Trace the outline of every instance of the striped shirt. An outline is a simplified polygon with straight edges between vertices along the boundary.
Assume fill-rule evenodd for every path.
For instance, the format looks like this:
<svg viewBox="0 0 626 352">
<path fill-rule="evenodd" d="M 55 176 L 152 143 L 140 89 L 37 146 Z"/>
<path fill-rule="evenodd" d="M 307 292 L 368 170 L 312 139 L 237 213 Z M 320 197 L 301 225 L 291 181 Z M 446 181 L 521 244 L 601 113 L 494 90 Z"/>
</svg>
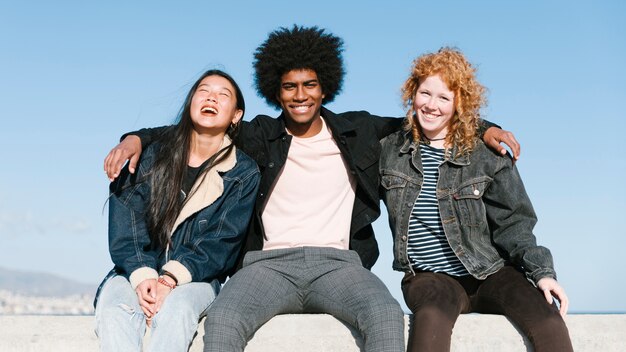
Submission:
<svg viewBox="0 0 626 352">
<path fill-rule="evenodd" d="M 409 259 L 413 267 L 420 270 L 434 272 L 440 272 L 455 276 L 470 275 L 452 250 L 448 242 L 442 226 L 436 194 L 437 183 L 439 175 L 439 166 L 444 160 L 444 149 L 435 148 L 428 145 L 420 144 L 420 151 L 424 175 L 422 187 L 413 207 L 409 220 L 408 237 L 408 246 L 407 250 Z"/>
</svg>

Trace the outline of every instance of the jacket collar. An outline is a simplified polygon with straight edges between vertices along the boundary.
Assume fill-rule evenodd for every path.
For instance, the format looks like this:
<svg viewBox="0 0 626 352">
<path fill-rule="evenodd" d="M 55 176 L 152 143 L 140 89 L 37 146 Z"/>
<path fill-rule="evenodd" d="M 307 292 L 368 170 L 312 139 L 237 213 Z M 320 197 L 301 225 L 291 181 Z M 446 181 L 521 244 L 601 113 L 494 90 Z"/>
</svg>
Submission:
<svg viewBox="0 0 626 352">
<path fill-rule="evenodd" d="M 267 139 L 271 141 L 275 140 L 287 135 L 288 134 L 286 129 L 284 112 L 282 112 L 280 116 L 276 119 L 279 122 L 275 124 L 270 124 L 270 129 L 267 134 Z"/>
<path fill-rule="evenodd" d="M 400 149 L 400 153 L 406 154 L 411 152 L 416 149 L 416 145 L 413 141 L 413 137 L 412 136 L 411 131 L 405 131 L 403 134 L 403 139 L 404 141 Z"/>
<path fill-rule="evenodd" d="M 451 163 L 460 166 L 466 166 L 470 164 L 469 158 L 469 154 L 457 155 L 458 151 L 457 147 L 455 145 L 453 149 L 452 147 L 452 152 L 448 155 L 447 160 Z"/>
<path fill-rule="evenodd" d="M 223 194 L 224 187 L 222 178 L 219 173 L 227 172 L 234 168 L 236 164 L 236 148 L 233 148 L 230 154 L 218 164 L 214 165 L 206 174 L 206 176 L 199 176 L 192 188 L 191 196 L 184 205 L 179 214 L 172 229 L 173 234 L 176 228 L 190 216 L 203 209 L 209 206 Z M 228 147 L 232 142 L 228 136 L 224 136 L 223 148 Z"/>
<path fill-rule="evenodd" d="M 461 166 L 465 166 L 470 164 L 469 155 L 461 155 L 457 156 L 458 151 L 458 147 L 454 146 L 450 152 L 446 151 L 445 156 L 445 160 L 453 164 Z M 407 154 L 418 148 L 413 141 L 412 134 L 409 130 L 403 133 L 403 139 L 404 141 L 400 149 L 400 153 Z"/>
<path fill-rule="evenodd" d="M 470 164 L 469 154 L 458 155 L 458 147 L 454 146 L 451 151 L 450 153 L 446 153 L 446 161 L 459 166 L 466 166 Z"/>
<path fill-rule="evenodd" d="M 344 135 L 356 130 L 356 126 L 352 122 L 346 118 L 343 118 L 322 106 L 321 111 L 321 115 L 329 126 L 331 130 L 338 135 Z"/>
</svg>

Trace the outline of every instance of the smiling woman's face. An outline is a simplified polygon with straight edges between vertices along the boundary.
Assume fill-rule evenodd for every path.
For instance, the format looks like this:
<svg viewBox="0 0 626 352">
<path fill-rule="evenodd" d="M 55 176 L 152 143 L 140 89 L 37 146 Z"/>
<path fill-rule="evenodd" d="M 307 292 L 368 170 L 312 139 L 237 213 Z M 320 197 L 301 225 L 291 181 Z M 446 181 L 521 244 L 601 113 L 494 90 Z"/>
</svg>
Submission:
<svg viewBox="0 0 626 352">
<path fill-rule="evenodd" d="M 433 75 L 420 80 L 413 102 L 418 122 L 424 134 L 430 139 L 438 139 L 446 136 L 450 122 L 455 113 L 455 94 L 448 87 L 439 75 Z"/>
<path fill-rule="evenodd" d="M 190 110 L 191 118 L 195 129 L 199 132 L 224 133 L 231 123 L 237 123 L 243 114 L 242 110 L 237 108 L 236 90 L 227 79 L 218 75 L 213 75 L 204 78 L 198 86 L 192 98 Z"/>
</svg>

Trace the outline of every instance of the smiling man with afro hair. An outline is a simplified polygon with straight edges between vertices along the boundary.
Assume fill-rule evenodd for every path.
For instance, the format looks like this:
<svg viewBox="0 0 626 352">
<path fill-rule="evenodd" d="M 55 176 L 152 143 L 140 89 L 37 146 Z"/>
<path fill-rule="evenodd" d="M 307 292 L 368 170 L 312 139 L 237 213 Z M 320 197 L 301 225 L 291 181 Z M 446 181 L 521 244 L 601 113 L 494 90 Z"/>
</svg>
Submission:
<svg viewBox="0 0 626 352">
<path fill-rule="evenodd" d="M 271 106 L 280 110 L 281 106 L 276 97 L 280 88 L 282 75 L 292 70 L 307 69 L 315 71 L 322 87 L 325 97 L 321 103 L 326 104 L 332 102 L 341 91 L 345 72 L 342 55 L 343 49 L 343 40 L 317 27 L 300 27 L 295 25 L 290 29 L 283 27 L 271 33 L 266 41 L 257 48 L 254 54 L 255 86 L 258 94 Z"/>
<path fill-rule="evenodd" d="M 400 128 L 402 119 L 375 117 L 364 111 L 335 114 L 321 105 L 332 102 L 340 91 L 345 74 L 342 39 L 316 27 L 294 26 L 290 28 L 282 27 L 272 32 L 254 53 L 255 84 L 258 93 L 269 105 L 283 111 L 278 118 L 259 115 L 243 127 L 236 144 L 258 162 L 262 177 L 253 218 L 248 233 L 244 265 L 227 283 L 212 305 L 205 321 L 205 351 L 243 351 L 247 341 L 261 325 L 277 314 L 310 312 L 330 314 L 359 329 L 363 337 L 365 351 L 404 351 L 404 322 L 402 309 L 383 283 L 369 270 L 376 260 L 379 252 L 371 224 L 380 214 L 378 195 L 378 179 L 379 139 Z"/>
</svg>

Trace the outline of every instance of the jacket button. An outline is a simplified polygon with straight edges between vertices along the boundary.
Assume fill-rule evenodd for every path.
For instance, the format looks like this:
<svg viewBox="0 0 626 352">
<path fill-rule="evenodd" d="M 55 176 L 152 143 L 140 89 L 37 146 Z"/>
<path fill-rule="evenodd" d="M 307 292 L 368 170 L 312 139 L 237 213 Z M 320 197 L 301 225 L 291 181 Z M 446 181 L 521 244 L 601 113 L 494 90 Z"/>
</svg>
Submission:
<svg viewBox="0 0 626 352">
<path fill-rule="evenodd" d="M 480 194 L 480 191 L 476 189 L 476 190 L 473 191 L 473 193 L 476 197 L 477 196 Z"/>
<path fill-rule="evenodd" d="M 406 203 L 407 207 L 411 207 L 413 204 L 410 202 L 408 202 Z"/>
<path fill-rule="evenodd" d="M 274 163 L 272 162 L 271 161 L 268 165 L 269 168 L 273 168 L 274 167 Z"/>
<path fill-rule="evenodd" d="M 404 235 L 401 237 L 402 241 L 407 241 L 407 237 L 408 236 Z"/>
<path fill-rule="evenodd" d="M 264 197 L 264 193 L 260 192 L 262 193 L 259 193 L 259 198 L 263 198 Z"/>
</svg>

